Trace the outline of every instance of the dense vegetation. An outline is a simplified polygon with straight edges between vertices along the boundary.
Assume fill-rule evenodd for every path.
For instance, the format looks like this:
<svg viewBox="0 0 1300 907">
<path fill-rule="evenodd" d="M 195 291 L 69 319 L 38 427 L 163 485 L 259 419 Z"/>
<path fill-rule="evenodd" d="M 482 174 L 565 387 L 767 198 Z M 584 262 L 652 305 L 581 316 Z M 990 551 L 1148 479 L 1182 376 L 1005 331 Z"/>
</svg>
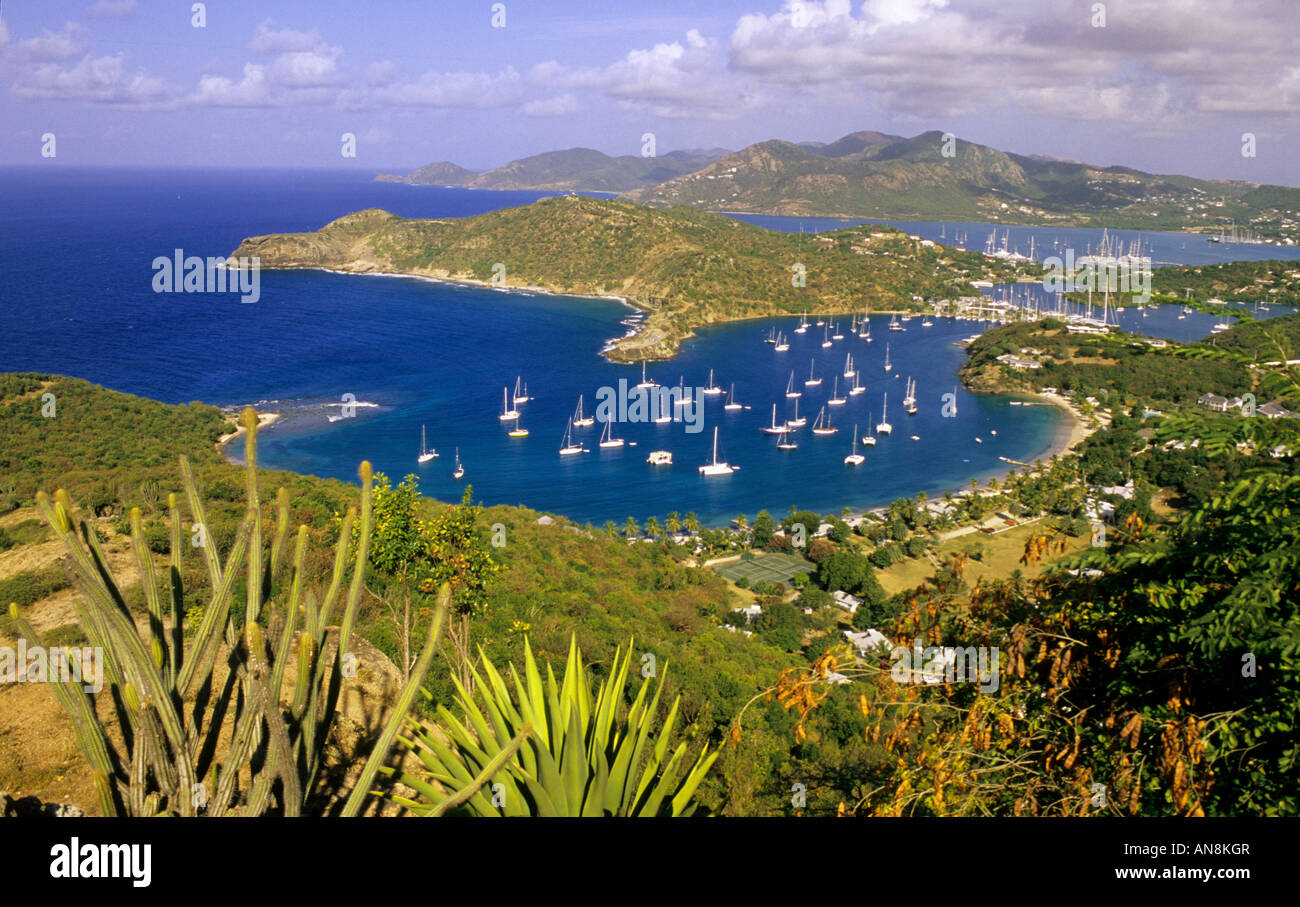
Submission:
<svg viewBox="0 0 1300 907">
<path fill-rule="evenodd" d="M 681 338 L 703 324 L 779 314 L 923 308 L 925 299 L 972 293 L 970 279 L 1007 277 L 1015 267 L 977 254 L 912 241 L 891 227 L 849 228 L 812 237 L 768 231 L 719 216 L 683 209 L 659 210 L 618 201 L 569 195 L 462 219 L 409 220 L 376 209 L 347 215 L 314 233 L 272 235 L 244 240 L 235 255 L 259 257 L 263 267 L 325 267 L 348 271 L 379 270 L 498 283 L 503 286 L 535 286 L 559 292 L 622 296 L 651 312 L 639 334 L 620 340 L 610 355 L 627 360 L 673 355 Z"/>
<path fill-rule="evenodd" d="M 1236 261 L 1210 265 L 1180 265 L 1157 268 L 1152 273 L 1152 291 L 1157 293 L 1200 301 L 1216 298 L 1225 300 L 1300 305 L 1300 262 L 1293 260 L 1265 260 L 1261 261 Z"/>
</svg>

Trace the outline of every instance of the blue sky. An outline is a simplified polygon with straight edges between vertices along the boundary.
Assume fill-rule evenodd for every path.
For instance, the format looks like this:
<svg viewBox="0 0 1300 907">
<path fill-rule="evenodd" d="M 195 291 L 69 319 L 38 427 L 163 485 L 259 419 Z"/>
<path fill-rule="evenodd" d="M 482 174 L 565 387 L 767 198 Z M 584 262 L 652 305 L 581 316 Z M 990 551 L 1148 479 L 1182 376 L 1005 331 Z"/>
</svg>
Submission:
<svg viewBox="0 0 1300 907">
<path fill-rule="evenodd" d="M 440 159 L 483 170 L 540 151 L 586 145 L 611 154 L 640 153 L 643 133 L 654 133 L 658 152 L 694 147 L 738 148 L 770 138 L 829 141 L 861 128 L 910 135 L 934 128 L 1007 150 L 1175 173 L 1300 185 L 1300 21 L 1295 0 L 895 0 L 659 0 L 503 0 L 504 28 L 492 2 L 247 2 L 211 0 L 200 29 L 186 0 L 89 0 L 69 3 L 0 1 L 0 164 L 40 163 L 41 136 L 55 134 L 59 164 L 354 167 L 363 170 L 406 169 Z M 344 132 L 358 136 L 354 160 L 339 154 Z M 1242 156 L 1243 133 L 1255 135 L 1255 157 Z"/>
</svg>

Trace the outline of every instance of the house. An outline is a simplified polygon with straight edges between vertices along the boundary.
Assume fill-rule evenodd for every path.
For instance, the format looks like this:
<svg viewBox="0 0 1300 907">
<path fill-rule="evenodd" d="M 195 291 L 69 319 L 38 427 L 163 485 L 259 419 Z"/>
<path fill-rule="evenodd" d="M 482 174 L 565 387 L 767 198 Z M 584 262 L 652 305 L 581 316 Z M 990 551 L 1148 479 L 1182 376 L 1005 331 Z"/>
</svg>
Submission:
<svg viewBox="0 0 1300 907">
<path fill-rule="evenodd" d="M 997 356 L 996 360 L 1010 367 L 1022 370 L 1031 369 L 1040 369 L 1041 363 L 1036 360 L 1015 355 L 1009 353 Z"/>
<path fill-rule="evenodd" d="M 832 594 L 835 604 L 845 609 L 851 614 L 856 613 L 856 610 L 862 605 L 862 600 L 841 590 L 836 590 Z"/>
<path fill-rule="evenodd" d="M 877 630 L 872 629 L 862 632 L 856 632 L 848 630 L 843 631 L 848 642 L 857 650 L 859 657 L 867 657 L 873 654 L 878 654 L 885 650 L 892 648 L 887 638 Z"/>
<path fill-rule="evenodd" d="M 1300 419 L 1300 413 L 1293 412 L 1274 400 L 1258 407 L 1256 411 L 1270 419 L 1283 418 Z"/>
<path fill-rule="evenodd" d="M 1212 393 L 1207 393 L 1199 397 L 1197 401 L 1200 405 L 1205 406 L 1216 412 L 1226 412 L 1229 406 L 1229 402 L 1228 398 Z"/>
<path fill-rule="evenodd" d="M 762 614 L 762 609 L 760 605 L 756 604 L 743 607 L 733 607 L 731 611 L 741 613 L 745 615 L 750 624 Z"/>
</svg>

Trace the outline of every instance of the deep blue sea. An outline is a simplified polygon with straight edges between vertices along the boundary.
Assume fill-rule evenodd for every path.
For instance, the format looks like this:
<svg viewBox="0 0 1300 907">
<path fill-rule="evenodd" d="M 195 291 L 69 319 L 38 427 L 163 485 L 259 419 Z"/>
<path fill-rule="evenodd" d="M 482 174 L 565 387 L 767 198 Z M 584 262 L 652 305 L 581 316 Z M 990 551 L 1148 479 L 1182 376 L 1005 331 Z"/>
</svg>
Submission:
<svg viewBox="0 0 1300 907">
<path fill-rule="evenodd" d="M 793 335 L 796 319 L 736 323 L 701 331 L 672 362 L 650 364 L 649 375 L 663 385 L 704 386 L 709 370 L 750 409 L 724 413 L 722 397 L 706 397 L 698 433 L 683 424 L 617 424 L 614 433 L 629 443 L 615 450 L 597 447 L 598 426 L 576 433 L 590 453 L 561 458 L 556 451 L 580 393 L 590 413 L 599 387 L 640 380 L 640 368 L 611 364 L 599 355 L 606 342 L 626 332 L 632 311 L 618 302 L 502 292 L 411 279 L 296 271 L 262 271 L 259 302 L 243 305 L 236 294 L 154 293 L 152 261 L 162 255 L 227 255 L 246 235 L 315 229 L 347 212 L 374 206 L 412 217 L 463 216 L 530 202 L 542 193 L 492 192 L 373 183 L 363 174 L 326 172 L 67 169 L 55 166 L 0 170 L 0 308 L 0 369 L 58 372 L 166 402 L 202 401 L 224 406 L 251 404 L 286 415 L 261 436 L 262 465 L 352 480 L 362 458 L 395 479 L 414 471 L 426 495 L 457 499 L 467 482 L 485 503 L 521 504 L 594 523 L 692 511 L 712 525 L 765 508 L 782 515 L 793 505 L 826 512 L 877 505 L 922 490 L 934 495 L 1009 468 L 998 456 L 1031 462 L 1050 448 L 1063 419 L 1053 406 L 1009 406 L 1010 398 L 972 395 L 954 385 L 964 352 L 952 343 L 978 330 L 972 322 L 910 320 L 905 334 L 886 331 L 887 317 L 875 316 L 870 344 L 850 334 L 823 350 L 821 328 Z M 1169 307 L 1120 315 L 1125 327 L 1187 340 L 1207 333 L 1215 317 L 1195 313 L 1181 321 Z M 851 352 L 868 391 L 829 411 L 838 434 L 816 437 L 809 430 L 827 396 Z M 758 428 L 770 422 L 773 401 L 781 422 L 794 410 L 785 393 L 792 372 L 806 426 L 794 435 L 799 448 L 784 452 Z M 1185 236 L 1189 260 L 1300 256 L 1300 249 L 1216 246 Z M 844 465 L 855 423 L 861 435 L 877 420 L 886 393 L 894 434 L 863 451 L 868 461 L 855 469 Z M 510 439 L 500 419 L 502 387 L 523 379 L 533 400 L 520 406 L 528 438 Z M 729 477 L 704 478 L 696 469 L 709 459 L 714 426 L 719 429 L 720 457 L 741 468 Z M 916 378 L 919 413 L 906 416 L 900 403 L 907 377 Z M 778 354 L 763 340 L 774 326 L 791 336 L 791 351 Z M 440 458 L 416 466 L 422 424 Z M 784 230 L 810 229 L 808 219 L 763 219 L 763 225 Z M 659 448 L 673 451 L 673 466 L 648 466 L 645 455 Z M 968 225 L 971 246 L 981 247 L 991 225 Z M 467 472 L 461 484 L 450 476 L 456 447 Z M 956 415 L 942 416 L 942 394 L 955 393 Z M 1050 232 L 1095 241 L 1099 230 Z M 908 227 L 937 239 L 943 224 Z M 802 386 L 811 369 L 824 380 L 819 387 Z M 354 418 L 341 418 L 347 401 L 357 401 Z M 887 342 L 894 371 L 882 370 Z"/>
</svg>

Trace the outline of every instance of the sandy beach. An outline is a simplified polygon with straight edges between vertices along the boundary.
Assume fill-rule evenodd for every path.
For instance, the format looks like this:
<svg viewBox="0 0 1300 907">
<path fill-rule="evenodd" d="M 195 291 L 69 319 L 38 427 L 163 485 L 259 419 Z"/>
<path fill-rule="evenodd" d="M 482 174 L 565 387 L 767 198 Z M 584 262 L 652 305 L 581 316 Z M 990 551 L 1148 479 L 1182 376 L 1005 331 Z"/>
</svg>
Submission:
<svg viewBox="0 0 1300 907">
<path fill-rule="evenodd" d="M 220 437 L 216 442 L 216 448 L 232 463 L 240 462 L 226 453 L 226 447 L 230 441 L 247 431 L 241 423 L 236 430 Z M 281 418 L 281 414 L 272 412 L 258 412 L 258 426 L 259 430 L 266 428 Z M 238 421 L 238 413 L 233 417 Z"/>
<path fill-rule="evenodd" d="M 1090 420 L 1082 415 L 1071 402 L 1064 398 L 1053 394 L 1034 394 L 1036 398 L 1057 407 L 1067 414 L 1068 418 L 1058 430 L 1051 446 L 1041 459 L 1048 460 L 1054 455 L 1063 454 L 1071 450 L 1082 441 L 1099 429 L 1090 425 Z"/>
</svg>

